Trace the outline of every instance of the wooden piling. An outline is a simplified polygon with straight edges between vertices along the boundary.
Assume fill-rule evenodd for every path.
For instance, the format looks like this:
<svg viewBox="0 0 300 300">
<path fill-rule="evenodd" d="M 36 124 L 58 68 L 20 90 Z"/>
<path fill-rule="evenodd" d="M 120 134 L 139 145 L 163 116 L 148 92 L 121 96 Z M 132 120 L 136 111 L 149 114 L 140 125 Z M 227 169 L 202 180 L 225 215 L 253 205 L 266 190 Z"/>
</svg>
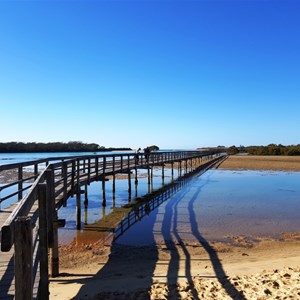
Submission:
<svg viewBox="0 0 300 300">
<path fill-rule="evenodd" d="M 88 206 L 85 205 L 84 208 L 84 224 L 87 225 L 88 213 Z"/>
<path fill-rule="evenodd" d="M 137 168 L 135 168 L 135 185 L 138 185 L 138 181 Z"/>
<path fill-rule="evenodd" d="M 174 163 L 172 160 L 171 167 L 171 176 L 173 182 L 174 180 Z"/>
<path fill-rule="evenodd" d="M 51 277 L 57 277 L 59 274 L 59 259 L 58 240 L 58 219 L 57 212 L 55 209 L 53 212 L 53 222 L 54 220 L 53 227 L 53 242 L 52 246 L 50 250 L 50 254 L 51 272 Z"/>
<path fill-rule="evenodd" d="M 102 206 L 106 206 L 106 199 L 105 184 L 105 178 L 102 178 Z"/>
<path fill-rule="evenodd" d="M 84 206 L 88 206 L 88 186 L 86 183 L 84 191 Z"/>
<path fill-rule="evenodd" d="M 128 168 L 128 190 L 129 202 L 131 199 L 131 177 L 130 162 L 130 157 L 129 154 L 127 158 Z"/>
<path fill-rule="evenodd" d="M 128 174 L 128 191 L 129 201 L 131 198 L 131 173 L 129 169 Z"/>
<path fill-rule="evenodd" d="M 102 182 L 102 206 L 106 206 L 106 197 L 105 184 L 105 180 L 106 164 L 106 157 L 103 157 L 103 167 Z"/>
<path fill-rule="evenodd" d="M 148 181 L 148 185 L 152 184 L 151 183 L 150 170 L 149 165 L 147 169 Z"/>
<path fill-rule="evenodd" d="M 80 230 L 81 228 L 81 194 L 82 193 L 78 192 L 76 194 L 76 226 L 77 230 Z"/>
<path fill-rule="evenodd" d="M 115 179 L 116 181 L 115 172 L 115 156 L 113 156 L 113 178 L 112 191 L 114 197 L 115 195 Z"/>
</svg>

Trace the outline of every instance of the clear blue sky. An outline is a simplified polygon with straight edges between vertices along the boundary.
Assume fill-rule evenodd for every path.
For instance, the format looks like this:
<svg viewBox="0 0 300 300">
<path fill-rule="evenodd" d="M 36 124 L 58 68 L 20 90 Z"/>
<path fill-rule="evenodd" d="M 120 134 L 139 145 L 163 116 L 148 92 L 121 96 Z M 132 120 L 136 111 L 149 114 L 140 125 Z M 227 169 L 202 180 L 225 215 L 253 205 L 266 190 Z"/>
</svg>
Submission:
<svg viewBox="0 0 300 300">
<path fill-rule="evenodd" d="M 0 3 L 0 142 L 14 141 L 33 142 L 73 141 L 94 142 L 107 147 L 143 147 L 154 144 L 163 149 L 190 149 L 203 146 L 264 145 L 272 143 L 288 145 L 300 143 L 300 0 L 266 1 L 237 1 L 90 1 L 2 1 Z"/>
</svg>

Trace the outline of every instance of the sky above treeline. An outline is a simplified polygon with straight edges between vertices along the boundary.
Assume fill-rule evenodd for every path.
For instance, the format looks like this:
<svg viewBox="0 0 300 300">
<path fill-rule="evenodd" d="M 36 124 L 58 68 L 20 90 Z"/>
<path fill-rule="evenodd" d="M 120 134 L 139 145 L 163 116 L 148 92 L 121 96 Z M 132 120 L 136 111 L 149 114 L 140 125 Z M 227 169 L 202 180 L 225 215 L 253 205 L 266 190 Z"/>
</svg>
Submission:
<svg viewBox="0 0 300 300">
<path fill-rule="evenodd" d="M 144 147 L 148 145 L 156 145 L 163 149 L 190 149 L 209 146 L 267 145 L 271 143 L 289 145 L 300 143 L 300 1 L 237 0 L 177 1 L 88 1 L 45 1 L 2 1 L 0 3 L 0 142 L 65 142 L 72 141 L 93 142 L 106 147 Z"/>
</svg>

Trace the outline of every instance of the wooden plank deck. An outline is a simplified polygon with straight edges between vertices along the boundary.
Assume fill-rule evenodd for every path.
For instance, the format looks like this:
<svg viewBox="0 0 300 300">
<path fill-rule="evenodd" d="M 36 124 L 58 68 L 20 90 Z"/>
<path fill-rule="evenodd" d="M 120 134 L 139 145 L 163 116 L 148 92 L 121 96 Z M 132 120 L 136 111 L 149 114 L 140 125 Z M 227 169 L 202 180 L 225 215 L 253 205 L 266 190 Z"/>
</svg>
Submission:
<svg viewBox="0 0 300 300">
<path fill-rule="evenodd" d="M 14 299 L 14 250 L 13 248 L 8 252 L 0 252 L 0 299 Z M 0 214 L 0 227 L 1 229 L 3 225 L 7 218 L 17 205 L 17 203 L 13 204 L 7 208 L 3 209 L 1 209 Z M 1 230 L 0 232 L 0 239 L 1 237 Z M 0 246 L 1 244 L 1 238 L 0 240 Z"/>
<path fill-rule="evenodd" d="M 15 285 L 14 268 L 15 264 L 14 255 L 14 248 L 12 247 L 10 251 L 6 252 L 0 252 L 0 299 L 14 299 L 15 295 Z M 8 217 L 18 205 L 18 201 L 8 207 L 0 210 L 0 229 Z M 33 299 L 37 299 L 37 293 L 38 289 L 37 287 L 37 283 L 39 276 L 39 272 L 36 272 L 36 278 L 34 278 L 33 289 Z M 38 208 L 37 204 L 35 204 L 32 209 L 29 215 L 31 216 L 35 213 Z M 37 229 L 34 232 L 34 238 L 37 239 Z M 2 232 L 0 230 L 0 248 L 1 246 L 1 236 Z M 32 255 L 36 256 L 37 254 L 36 252 Z M 37 265 L 35 268 L 39 270 Z"/>
</svg>

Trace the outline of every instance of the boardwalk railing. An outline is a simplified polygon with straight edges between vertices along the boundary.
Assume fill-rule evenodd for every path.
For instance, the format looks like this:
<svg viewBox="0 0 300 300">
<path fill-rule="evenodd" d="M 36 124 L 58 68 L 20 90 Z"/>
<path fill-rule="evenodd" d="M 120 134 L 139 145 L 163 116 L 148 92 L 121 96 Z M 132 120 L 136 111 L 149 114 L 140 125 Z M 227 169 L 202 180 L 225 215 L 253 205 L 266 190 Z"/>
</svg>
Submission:
<svg viewBox="0 0 300 300">
<path fill-rule="evenodd" d="M 57 211 L 62 205 L 66 206 L 68 197 L 76 194 L 78 215 L 77 224 L 80 224 L 80 194 L 83 193 L 81 187 L 95 181 L 102 181 L 103 197 L 102 205 L 105 205 L 105 182 L 107 176 L 113 176 L 113 193 L 115 188 L 115 174 L 120 173 L 128 174 L 128 190 L 131 191 L 131 174 L 134 170 L 137 177 L 137 169 L 144 168 L 148 169 L 148 183 L 151 179 L 149 171 L 155 166 L 171 165 L 172 171 L 176 162 L 180 175 L 183 168 L 186 174 L 188 169 L 193 170 L 201 164 L 204 159 L 210 159 L 221 154 L 216 151 L 172 151 L 170 152 L 153 152 L 149 157 L 145 157 L 143 153 L 139 154 L 129 153 L 52 158 L 45 159 L 22 163 L 0 166 L 0 182 L 6 177 L 6 183 L 0 186 L 0 203 L 13 200 L 17 201 L 16 207 L 3 224 L 1 231 L 1 252 L 13 251 L 15 259 L 14 269 L 15 279 L 15 299 L 49 299 L 48 272 L 53 276 L 57 276 L 59 272 L 58 241 L 58 229 L 59 221 L 57 217 Z"/>
</svg>

